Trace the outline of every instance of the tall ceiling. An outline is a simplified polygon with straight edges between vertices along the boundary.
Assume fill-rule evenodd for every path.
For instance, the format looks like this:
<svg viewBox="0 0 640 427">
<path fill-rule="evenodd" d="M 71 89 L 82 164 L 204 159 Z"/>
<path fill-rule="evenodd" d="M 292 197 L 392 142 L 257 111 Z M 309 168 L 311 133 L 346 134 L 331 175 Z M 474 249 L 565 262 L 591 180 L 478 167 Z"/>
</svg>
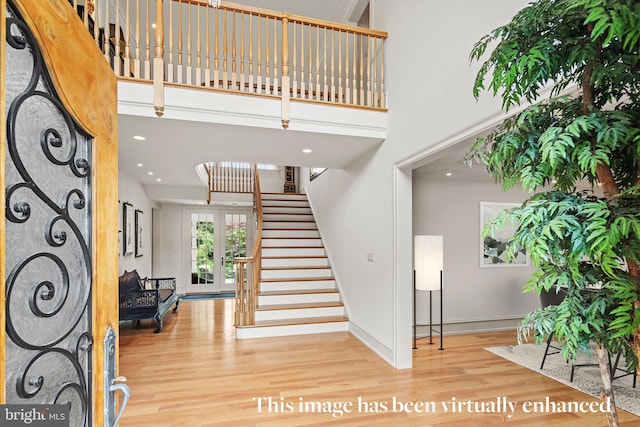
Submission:
<svg viewBox="0 0 640 427">
<path fill-rule="evenodd" d="M 236 161 L 333 168 L 342 168 L 379 143 L 345 136 L 325 136 L 228 125 L 120 115 L 119 120 L 119 168 L 131 177 L 146 185 L 199 187 L 203 185 L 198 177 L 194 167 L 197 163 L 208 161 Z M 352 24 L 359 21 L 368 4 L 368 0 L 326 0 L 321 2 L 308 0 L 237 0 L 235 3 L 336 22 Z M 470 169 L 462 160 L 472 141 L 468 141 L 430 157 L 414 174 L 438 178 L 451 173 L 450 179 L 490 180 L 484 168 L 480 164 Z M 313 155 L 306 155 L 301 152 L 301 143 L 314 151 Z M 147 139 L 143 142 L 134 140 L 133 135 L 144 135 Z M 184 141 L 189 141 L 189 150 L 184 150 Z"/>
</svg>

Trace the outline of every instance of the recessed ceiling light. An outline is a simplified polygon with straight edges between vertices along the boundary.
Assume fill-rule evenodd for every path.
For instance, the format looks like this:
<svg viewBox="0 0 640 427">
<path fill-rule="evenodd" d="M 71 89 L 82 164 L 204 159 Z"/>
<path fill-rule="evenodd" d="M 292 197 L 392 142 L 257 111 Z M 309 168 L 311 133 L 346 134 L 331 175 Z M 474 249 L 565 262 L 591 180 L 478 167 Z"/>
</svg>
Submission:
<svg viewBox="0 0 640 427">
<path fill-rule="evenodd" d="M 204 205 L 204 202 L 201 201 L 197 203 L 200 205 Z"/>
<path fill-rule="evenodd" d="M 138 167 L 142 167 L 145 165 L 141 163 L 138 163 L 137 165 Z"/>
<path fill-rule="evenodd" d="M 163 180 L 161 178 L 157 178 L 156 180 L 157 182 L 161 182 Z"/>
<path fill-rule="evenodd" d="M 148 171 L 148 175 L 153 175 L 154 173 L 150 171 L 149 173 Z"/>
<path fill-rule="evenodd" d="M 450 172 L 448 172 L 444 174 L 446 175 L 444 176 L 449 176 L 447 177 L 454 175 Z"/>
<path fill-rule="evenodd" d="M 304 153 L 312 153 L 312 150 L 308 148 L 306 148 L 301 151 Z"/>
<path fill-rule="evenodd" d="M 137 135 L 133 136 L 133 139 L 139 141 L 145 141 L 146 139 L 146 137 L 140 135 Z"/>
</svg>

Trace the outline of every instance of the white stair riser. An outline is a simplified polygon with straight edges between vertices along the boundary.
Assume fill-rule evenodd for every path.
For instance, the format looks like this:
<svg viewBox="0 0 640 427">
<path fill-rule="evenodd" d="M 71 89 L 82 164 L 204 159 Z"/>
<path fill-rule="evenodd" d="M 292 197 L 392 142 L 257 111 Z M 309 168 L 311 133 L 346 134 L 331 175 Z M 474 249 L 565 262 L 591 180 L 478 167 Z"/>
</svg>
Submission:
<svg viewBox="0 0 640 427">
<path fill-rule="evenodd" d="M 277 267 L 290 267 L 327 266 L 329 265 L 328 258 L 324 257 L 310 258 L 275 258 L 271 259 L 262 257 L 262 268 Z"/>
<path fill-rule="evenodd" d="M 331 268 L 325 268 L 321 269 L 289 269 L 267 270 L 261 269 L 261 279 L 278 279 L 301 278 L 323 278 L 332 277 L 332 272 Z"/>
<path fill-rule="evenodd" d="M 318 238 L 286 239 L 262 238 L 262 247 L 288 247 L 311 246 L 322 246 L 321 239 Z"/>
<path fill-rule="evenodd" d="M 276 229 L 317 229 L 316 221 L 303 221 L 299 222 L 291 221 L 263 221 L 263 230 Z"/>
<path fill-rule="evenodd" d="M 267 207 L 288 207 L 309 208 L 309 203 L 305 200 L 275 200 L 263 199 L 262 203 L 263 209 Z"/>
<path fill-rule="evenodd" d="M 265 305 L 290 304 L 315 303 L 340 302 L 339 295 L 336 291 L 331 293 L 298 294 L 276 295 L 258 295 L 258 304 L 261 306 Z"/>
<path fill-rule="evenodd" d="M 242 328 L 236 328 L 236 338 L 241 339 L 261 338 L 296 335 L 323 333 L 348 331 L 348 321 L 342 322 L 332 322 L 311 324 L 295 325 L 274 326 L 268 327 Z"/>
<path fill-rule="evenodd" d="M 299 309 L 291 309 L 271 310 L 263 309 L 255 311 L 255 321 L 293 319 L 298 319 L 310 317 L 341 316 L 345 315 L 343 306 L 339 306 L 335 307 L 318 307 Z"/>
<path fill-rule="evenodd" d="M 277 229 L 269 230 L 271 229 L 263 230 L 262 238 L 266 238 L 275 237 L 279 238 L 284 237 L 293 237 L 297 238 L 301 237 L 316 238 L 320 238 L 318 230 L 309 229 L 303 230 L 297 230 L 293 229 L 287 230 Z"/>
<path fill-rule="evenodd" d="M 306 194 L 287 193 L 279 194 L 273 194 L 261 193 L 261 198 L 264 200 L 307 200 Z"/>
<path fill-rule="evenodd" d="M 284 214 L 293 214 L 310 215 L 312 214 L 310 208 L 286 207 L 263 207 L 263 215 Z"/>
<path fill-rule="evenodd" d="M 262 247 L 262 256 L 266 257 L 273 256 L 322 256 L 326 255 L 324 247 L 297 248 L 278 247 L 272 248 L 266 248 Z"/>
<path fill-rule="evenodd" d="M 260 282 L 259 286 L 260 292 L 279 291 L 300 291 L 320 289 L 336 289 L 336 284 L 335 280 L 316 280 L 312 281 L 294 281 L 272 282 Z"/>
<path fill-rule="evenodd" d="M 263 213 L 263 221 L 314 221 L 314 216 L 311 214 L 294 214 L 272 213 Z"/>
</svg>

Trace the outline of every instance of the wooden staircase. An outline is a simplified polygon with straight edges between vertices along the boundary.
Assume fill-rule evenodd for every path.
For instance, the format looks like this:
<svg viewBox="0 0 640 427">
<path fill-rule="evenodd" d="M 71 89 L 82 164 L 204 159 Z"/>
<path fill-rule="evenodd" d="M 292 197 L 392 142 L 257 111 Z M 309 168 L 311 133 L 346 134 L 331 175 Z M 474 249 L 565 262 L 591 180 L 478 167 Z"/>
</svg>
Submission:
<svg viewBox="0 0 640 427">
<path fill-rule="evenodd" d="M 302 194 L 280 193 L 262 193 L 263 224 L 261 277 L 259 283 L 258 306 L 255 312 L 255 325 L 236 328 L 236 338 L 252 338 L 342 331 L 348 330 L 348 322 L 335 279 L 306 196 Z"/>
</svg>

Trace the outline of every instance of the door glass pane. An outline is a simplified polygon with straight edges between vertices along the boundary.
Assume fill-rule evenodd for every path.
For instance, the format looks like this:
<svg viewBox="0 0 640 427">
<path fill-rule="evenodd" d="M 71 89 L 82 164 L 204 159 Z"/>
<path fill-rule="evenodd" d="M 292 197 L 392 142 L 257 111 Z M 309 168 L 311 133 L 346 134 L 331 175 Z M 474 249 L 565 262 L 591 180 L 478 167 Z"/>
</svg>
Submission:
<svg viewBox="0 0 640 427">
<path fill-rule="evenodd" d="M 214 251 L 215 247 L 214 242 L 214 234 L 215 230 L 214 219 L 214 214 L 210 213 L 193 213 L 191 216 L 191 282 L 195 285 L 200 284 L 205 285 L 214 283 L 215 264 Z"/>
<path fill-rule="evenodd" d="M 225 213 L 225 286 L 233 288 L 235 276 L 234 267 L 234 259 L 237 257 L 247 257 L 246 241 L 247 227 L 247 214 L 237 214 Z"/>
</svg>

